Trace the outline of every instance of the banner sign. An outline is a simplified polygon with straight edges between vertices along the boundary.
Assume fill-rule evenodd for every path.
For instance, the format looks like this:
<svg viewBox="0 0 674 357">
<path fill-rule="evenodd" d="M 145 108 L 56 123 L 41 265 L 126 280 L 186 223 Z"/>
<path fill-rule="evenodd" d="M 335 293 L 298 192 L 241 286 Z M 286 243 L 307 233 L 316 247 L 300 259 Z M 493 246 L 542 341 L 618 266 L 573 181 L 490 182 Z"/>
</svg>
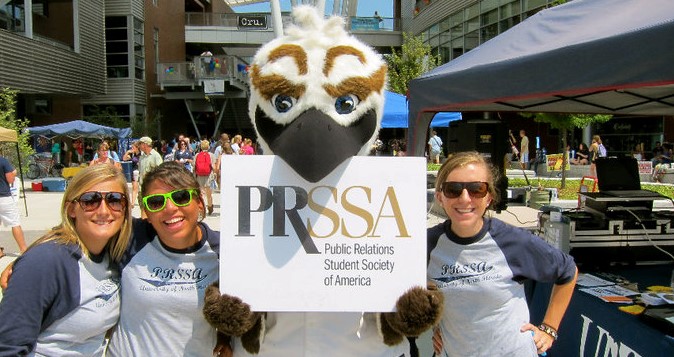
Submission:
<svg viewBox="0 0 674 357">
<path fill-rule="evenodd" d="M 560 171 L 562 170 L 562 165 L 563 153 L 553 154 L 546 155 L 547 172 Z M 565 171 L 570 170 L 570 163 L 568 151 L 567 153 Z"/>
<path fill-rule="evenodd" d="M 638 166 L 639 174 L 652 174 L 653 169 L 653 165 L 651 161 L 638 161 Z"/>
<path fill-rule="evenodd" d="M 218 94 L 224 94 L 225 89 L 224 80 L 203 80 L 204 93 L 207 95 Z"/>
<path fill-rule="evenodd" d="M 307 182 L 280 158 L 272 155 L 246 156 L 222 156 L 221 201 L 221 231 L 220 288 L 222 292 L 239 297 L 256 311 L 350 311 L 365 312 L 392 311 L 399 296 L 413 286 L 426 286 L 426 171 L 424 157 L 354 157 L 344 162 L 318 183 Z"/>
<path fill-rule="evenodd" d="M 351 23 L 351 30 L 379 30 L 379 26 L 380 22 L 377 18 L 361 17 L 353 17 L 350 19 Z"/>
<path fill-rule="evenodd" d="M 238 16 L 238 29 L 249 30 L 267 30 L 267 20 L 266 16 Z"/>
</svg>

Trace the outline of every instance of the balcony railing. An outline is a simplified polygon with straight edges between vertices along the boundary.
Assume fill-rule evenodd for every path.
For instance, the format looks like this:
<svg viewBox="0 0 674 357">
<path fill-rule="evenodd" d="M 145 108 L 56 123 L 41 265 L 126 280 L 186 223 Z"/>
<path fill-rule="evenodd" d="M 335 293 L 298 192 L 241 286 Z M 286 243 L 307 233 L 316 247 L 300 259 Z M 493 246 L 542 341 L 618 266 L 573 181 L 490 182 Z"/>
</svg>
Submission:
<svg viewBox="0 0 674 357">
<path fill-rule="evenodd" d="M 246 63 L 234 56 L 199 56 L 194 58 L 191 62 L 179 62 L 161 63 L 157 64 L 157 83 L 163 88 L 169 86 L 188 86 L 193 87 L 203 85 L 204 80 L 222 79 L 228 81 L 232 84 L 240 88 L 247 88 L 247 73 L 248 67 Z"/>
<path fill-rule="evenodd" d="M 229 13 L 202 13 L 186 13 L 186 26 L 211 26 L 235 29 L 239 29 L 239 20 L 241 16 L 254 17 L 265 17 L 267 26 L 266 29 L 251 29 L 251 31 L 273 31 L 272 18 L 270 14 L 260 13 L 262 14 L 239 13 L 235 14 Z M 352 31 L 400 31 L 400 19 L 396 18 L 370 17 L 351 17 L 346 19 L 348 29 Z M 282 19 L 284 27 L 291 22 L 291 17 L 283 14 Z"/>
</svg>

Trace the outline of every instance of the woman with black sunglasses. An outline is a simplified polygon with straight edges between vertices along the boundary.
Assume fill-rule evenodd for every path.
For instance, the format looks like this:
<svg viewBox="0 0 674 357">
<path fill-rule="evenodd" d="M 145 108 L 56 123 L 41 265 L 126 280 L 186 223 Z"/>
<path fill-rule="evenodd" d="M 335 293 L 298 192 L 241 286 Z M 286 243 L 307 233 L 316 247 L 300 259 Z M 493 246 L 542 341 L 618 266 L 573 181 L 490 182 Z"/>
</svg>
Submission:
<svg viewBox="0 0 674 357">
<path fill-rule="evenodd" d="M 64 194 L 61 206 L 62 222 L 30 246 L 27 251 L 13 263 L 12 274 L 0 306 L 0 356 L 37 355 L 58 356 L 62 355 L 103 356 L 106 332 L 117 323 L 120 312 L 119 273 L 114 263 L 120 260 L 127 246 L 131 232 L 131 212 L 128 202 L 126 177 L 111 165 L 95 165 L 84 169 L 72 178 Z"/>
<path fill-rule="evenodd" d="M 435 197 L 448 216 L 448 220 L 428 230 L 428 278 L 435 283 L 445 296 L 445 307 L 441 323 L 434 329 L 433 343 L 436 356 L 537 356 L 550 348 L 557 337 L 557 331 L 571 298 L 577 276 L 577 269 L 572 257 L 560 251 L 526 230 L 514 227 L 494 218 L 485 217 L 486 210 L 496 205 L 498 196 L 494 184 L 499 174 L 478 152 L 463 152 L 452 155 L 440 168 L 436 182 Z M 529 312 L 522 282 L 526 279 L 555 283 L 544 320 L 529 324 Z"/>
<path fill-rule="evenodd" d="M 122 306 L 120 320 L 110 340 L 107 356 L 209 356 L 216 352 L 225 355 L 232 350 L 216 350 L 216 331 L 203 318 L 204 290 L 219 279 L 219 232 L 214 231 L 201 221 L 205 216 L 205 205 L 200 193 L 199 185 L 193 174 L 185 169 L 183 164 L 173 161 L 166 161 L 145 175 L 141 189 L 141 208 L 147 213 L 147 221 L 135 219 L 132 241 L 121 263 Z"/>
</svg>

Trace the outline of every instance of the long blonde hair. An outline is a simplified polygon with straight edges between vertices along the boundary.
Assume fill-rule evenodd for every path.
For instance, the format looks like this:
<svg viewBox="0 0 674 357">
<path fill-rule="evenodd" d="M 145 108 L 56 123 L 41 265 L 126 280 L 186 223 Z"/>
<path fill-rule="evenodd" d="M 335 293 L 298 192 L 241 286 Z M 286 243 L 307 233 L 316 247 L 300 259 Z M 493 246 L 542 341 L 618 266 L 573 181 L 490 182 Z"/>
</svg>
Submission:
<svg viewBox="0 0 674 357">
<path fill-rule="evenodd" d="M 89 251 L 83 243 L 78 234 L 75 228 L 75 219 L 69 216 L 67 211 L 70 204 L 79 204 L 73 201 L 93 186 L 106 181 L 113 181 L 119 185 L 120 189 L 128 198 L 129 196 L 126 178 L 121 171 L 110 165 L 95 165 L 86 167 L 75 175 L 70 181 L 64 194 L 60 208 L 61 212 L 61 224 L 53 228 L 31 245 L 31 247 L 45 242 L 52 241 L 62 244 L 77 244 L 85 255 L 89 255 Z M 126 249 L 131 235 L 132 225 L 131 208 L 129 202 L 127 202 L 124 214 L 124 221 L 120 230 L 116 235 L 111 238 L 107 246 L 108 251 L 113 261 L 119 261 Z"/>
</svg>

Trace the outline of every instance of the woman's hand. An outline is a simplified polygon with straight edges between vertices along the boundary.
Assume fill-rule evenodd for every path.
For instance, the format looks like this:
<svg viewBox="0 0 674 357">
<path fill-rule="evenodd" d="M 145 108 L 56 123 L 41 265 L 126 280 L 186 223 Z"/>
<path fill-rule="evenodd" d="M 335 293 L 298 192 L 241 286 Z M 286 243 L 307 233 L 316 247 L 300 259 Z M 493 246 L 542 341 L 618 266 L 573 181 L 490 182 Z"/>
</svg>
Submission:
<svg viewBox="0 0 674 357">
<path fill-rule="evenodd" d="M 9 279 L 12 273 L 13 262 L 12 262 L 4 269 L 0 275 L 0 289 L 1 287 L 3 291 L 7 288 Z"/>
<path fill-rule="evenodd" d="M 521 327 L 521 332 L 531 331 L 537 350 L 538 355 L 545 353 L 549 348 L 551 348 L 554 341 L 554 338 L 548 334 L 542 331 L 537 327 L 530 323 L 528 323 Z"/>
</svg>

